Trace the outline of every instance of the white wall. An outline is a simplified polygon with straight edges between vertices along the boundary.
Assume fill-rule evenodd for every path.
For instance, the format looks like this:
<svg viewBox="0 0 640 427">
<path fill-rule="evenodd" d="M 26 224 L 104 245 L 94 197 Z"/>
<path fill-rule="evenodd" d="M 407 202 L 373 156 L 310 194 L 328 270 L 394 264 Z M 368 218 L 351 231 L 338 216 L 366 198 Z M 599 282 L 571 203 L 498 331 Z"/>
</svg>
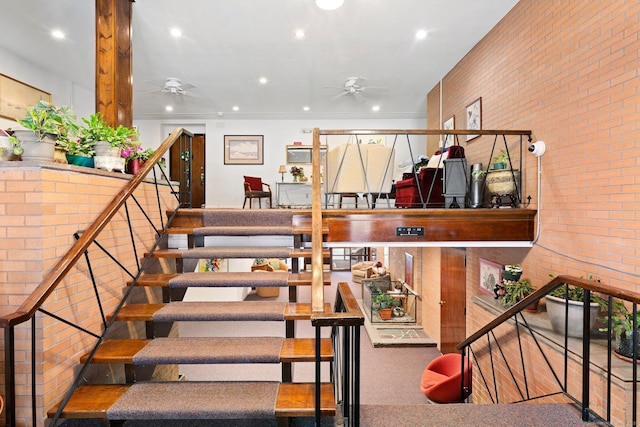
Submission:
<svg viewBox="0 0 640 427">
<path fill-rule="evenodd" d="M 177 121 L 142 120 L 133 120 L 140 133 L 140 140 L 145 147 L 153 148 L 158 147 L 170 132 L 177 127 L 182 127 L 194 133 L 204 133 L 206 137 L 206 207 L 241 207 L 244 199 L 243 186 L 243 175 L 258 176 L 271 185 L 275 194 L 275 182 L 281 180 L 281 175 L 277 172 L 280 164 L 285 164 L 285 146 L 299 141 L 305 144 L 312 144 L 312 134 L 301 131 L 317 127 L 324 130 L 335 129 L 424 129 L 425 120 L 387 120 L 237 120 Z M 264 135 L 264 165 L 224 165 L 224 135 Z M 396 145 L 396 164 L 409 159 L 406 136 L 399 136 Z M 413 155 L 426 154 L 426 137 L 413 135 L 410 139 Z M 342 137 L 333 137 L 325 142 L 331 147 L 347 141 Z M 394 136 L 387 136 L 386 141 L 387 147 L 394 143 Z M 285 176 L 285 181 L 292 181 L 288 172 Z M 325 143 L 323 136 L 320 142 Z"/>
<path fill-rule="evenodd" d="M 47 70 L 38 67 L 5 48 L 0 45 L 0 73 L 52 94 L 52 102 L 59 107 L 65 105 L 73 108 L 80 122 L 80 117 L 87 117 L 95 111 L 95 96 L 93 88 L 84 88 L 62 76 L 56 75 Z M 0 128 L 4 129 L 18 126 L 15 121 L 0 117 Z M 93 69 L 86 72 L 94 73 Z"/>
</svg>

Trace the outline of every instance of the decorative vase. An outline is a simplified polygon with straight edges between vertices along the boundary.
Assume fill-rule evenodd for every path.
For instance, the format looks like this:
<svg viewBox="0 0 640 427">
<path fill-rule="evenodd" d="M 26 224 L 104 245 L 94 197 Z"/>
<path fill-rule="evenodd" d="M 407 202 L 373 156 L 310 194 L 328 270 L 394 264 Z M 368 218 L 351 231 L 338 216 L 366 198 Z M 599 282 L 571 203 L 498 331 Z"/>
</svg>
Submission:
<svg viewBox="0 0 640 427">
<path fill-rule="evenodd" d="M 67 161 L 68 163 L 73 165 L 86 167 L 93 168 L 94 166 L 94 159 L 91 157 L 80 156 L 76 155 L 72 155 L 66 154 Z"/>
<path fill-rule="evenodd" d="M 565 305 L 569 303 L 567 335 L 571 337 L 582 338 L 583 334 L 583 301 L 574 301 L 547 295 L 546 302 L 547 311 L 552 328 L 557 332 L 564 335 L 565 331 Z M 600 308 L 597 303 L 590 302 L 590 328 L 594 327 Z"/>
<path fill-rule="evenodd" d="M 293 182 L 298 182 L 298 177 L 299 176 L 295 175 L 293 177 Z"/>
<path fill-rule="evenodd" d="M 126 173 L 135 175 L 140 169 L 144 166 L 145 162 L 139 159 L 132 159 L 128 160 L 125 167 L 125 171 Z"/>
</svg>

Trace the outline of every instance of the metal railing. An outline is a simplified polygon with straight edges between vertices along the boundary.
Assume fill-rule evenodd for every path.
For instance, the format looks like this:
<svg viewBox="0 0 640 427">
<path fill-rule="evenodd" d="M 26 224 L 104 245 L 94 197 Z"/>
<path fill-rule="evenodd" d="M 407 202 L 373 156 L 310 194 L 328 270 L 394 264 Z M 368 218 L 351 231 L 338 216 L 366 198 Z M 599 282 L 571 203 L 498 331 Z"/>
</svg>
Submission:
<svg viewBox="0 0 640 427">
<path fill-rule="evenodd" d="M 583 421 L 599 421 L 612 422 L 613 381 L 629 381 L 624 379 L 630 371 L 631 393 L 623 398 L 632 401 L 631 423 L 636 426 L 637 414 L 637 390 L 638 386 L 637 363 L 640 357 L 638 353 L 638 306 L 640 294 L 609 287 L 601 283 L 570 276 L 558 276 L 529 296 L 508 309 L 457 346 L 459 350 L 473 360 L 475 381 L 481 383 L 488 398 L 492 403 L 512 403 L 536 400 L 563 401 L 572 402 L 579 405 Z M 528 318 L 522 313 L 525 308 L 538 301 L 565 284 L 564 334 L 552 332 L 546 325 L 535 319 L 543 313 Z M 618 314 L 614 310 L 615 304 L 626 304 L 625 312 L 632 329 L 632 362 L 614 375 L 612 359 L 614 336 L 614 319 Z M 583 292 L 582 337 L 575 338 L 569 337 L 569 287 L 580 288 Z M 593 297 L 601 303 L 602 321 L 598 332 L 594 331 L 589 307 Z M 596 407 L 591 406 L 594 392 L 598 395 Z M 573 370 L 580 372 L 579 377 L 570 375 Z"/>
<path fill-rule="evenodd" d="M 36 351 L 39 338 L 36 333 L 37 324 L 36 313 L 50 317 L 97 340 L 86 362 L 77 375 L 72 387 L 65 396 L 53 419 L 53 426 L 60 416 L 73 391 L 81 384 L 85 372 L 99 345 L 103 342 L 115 320 L 117 314 L 129 297 L 149 258 L 158 245 L 170 220 L 165 221 L 165 210 L 175 209 L 180 204 L 177 197 L 178 191 L 173 189 L 172 184 L 164 169 L 157 165 L 169 148 L 178 141 L 183 142 L 193 136 L 183 129 L 177 129 L 172 132 L 140 170 L 114 197 L 93 223 L 83 231 L 75 234 L 76 241 L 67 252 L 45 276 L 43 280 L 18 308 L 0 317 L 0 325 L 4 330 L 6 425 L 11 427 L 16 425 L 16 344 L 15 327 L 26 322 L 31 321 L 31 390 L 32 424 L 36 425 L 38 415 L 36 403 Z M 79 325 L 73 320 L 42 307 L 56 290 L 71 270 L 77 266 L 82 258 L 86 261 L 90 285 L 101 318 L 102 332 L 96 333 Z M 129 286 L 118 304 L 112 317 L 108 321 L 103 309 L 103 299 L 93 271 L 90 255 L 90 249 L 95 247 L 101 252 L 129 277 L 133 280 L 133 285 Z M 101 234 L 116 215 L 125 216 L 132 253 L 136 263 L 132 266 L 118 259 L 118 255 L 109 249 L 109 244 L 100 240 Z M 148 254 L 141 262 L 137 261 L 139 250 L 136 243 L 135 232 L 129 205 L 131 201 L 139 208 L 146 221 L 157 237 Z M 157 218 L 152 219 L 137 199 L 135 192 L 151 172 L 157 205 Z M 170 186 L 176 201 L 176 205 L 164 207 L 159 186 Z M 111 236 L 103 236 L 106 242 L 116 242 Z"/>
</svg>

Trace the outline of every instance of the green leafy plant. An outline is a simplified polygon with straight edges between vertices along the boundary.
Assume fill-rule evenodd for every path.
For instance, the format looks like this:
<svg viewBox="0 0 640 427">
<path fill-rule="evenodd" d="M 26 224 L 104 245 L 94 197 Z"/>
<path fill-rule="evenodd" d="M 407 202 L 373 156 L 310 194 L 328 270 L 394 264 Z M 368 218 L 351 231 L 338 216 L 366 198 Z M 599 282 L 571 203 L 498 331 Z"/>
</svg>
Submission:
<svg viewBox="0 0 640 427">
<path fill-rule="evenodd" d="M 78 128 L 75 114 L 68 106 L 57 107 L 50 103 L 41 100 L 35 106 L 27 107 L 27 113 L 24 119 L 17 121 L 20 125 L 35 132 L 38 140 L 41 141 L 48 135 L 52 135 L 60 140 L 66 139 L 69 134 L 73 134 Z"/>
<path fill-rule="evenodd" d="M 611 329 L 615 336 L 626 338 L 630 338 L 633 331 L 633 314 L 632 312 L 623 301 L 618 300 L 614 300 L 612 304 Z M 640 328 L 640 311 L 636 311 L 636 325 Z M 605 327 L 600 329 L 600 331 L 606 332 L 609 328 Z M 608 316 L 604 318 L 608 321 Z"/>
<path fill-rule="evenodd" d="M 505 149 L 501 149 L 500 154 L 496 155 L 493 159 L 493 164 L 495 169 L 503 169 L 509 165 L 510 158 Z M 504 165 L 501 167 L 497 167 L 497 165 L 501 165 L 499 164 Z"/>
<path fill-rule="evenodd" d="M 91 141 L 76 137 L 77 138 L 69 139 L 59 140 L 57 145 L 64 150 L 70 155 L 86 157 L 93 157 L 95 154 L 94 143 Z"/>
<path fill-rule="evenodd" d="M 509 307 L 515 304 L 528 295 L 534 292 L 534 290 L 531 284 L 527 279 L 521 279 L 517 281 L 504 281 L 504 294 L 500 302 L 504 307 Z"/>
<path fill-rule="evenodd" d="M 584 289 L 576 286 L 570 286 L 566 284 L 563 284 L 558 287 L 549 293 L 548 295 L 558 298 L 563 299 L 567 298 L 572 301 L 576 301 L 580 302 L 584 301 Z M 590 301 L 593 303 L 597 303 L 600 307 L 603 310 L 607 308 L 607 304 L 606 300 L 596 294 L 592 292 L 590 295 Z"/>
<path fill-rule="evenodd" d="M 130 143 L 131 138 L 137 135 L 137 130 L 119 125 L 116 129 L 106 123 L 101 113 L 97 113 L 89 116 L 89 118 L 81 118 L 86 125 L 80 129 L 80 138 L 86 141 L 94 143 L 99 142 L 108 142 L 111 148 L 125 149 Z"/>
<path fill-rule="evenodd" d="M 394 305 L 396 299 L 392 296 L 385 292 L 383 292 L 376 294 L 373 298 L 373 302 L 379 309 L 392 308 Z"/>
</svg>

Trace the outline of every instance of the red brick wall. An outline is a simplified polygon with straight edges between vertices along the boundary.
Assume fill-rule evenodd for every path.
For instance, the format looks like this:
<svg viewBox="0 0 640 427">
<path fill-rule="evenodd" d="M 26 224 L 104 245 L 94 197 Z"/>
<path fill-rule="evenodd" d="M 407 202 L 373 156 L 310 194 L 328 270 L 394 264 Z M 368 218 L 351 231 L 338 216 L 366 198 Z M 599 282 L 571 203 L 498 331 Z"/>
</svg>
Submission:
<svg viewBox="0 0 640 427">
<path fill-rule="evenodd" d="M 547 282 L 549 274 L 592 275 L 617 288 L 639 291 L 640 253 L 638 242 L 640 235 L 640 167 L 639 90 L 640 6 L 638 2 L 617 0 L 605 1 L 521 0 L 507 16 L 456 65 L 442 80 L 444 120 L 454 114 L 457 129 L 465 128 L 465 106 L 482 96 L 482 129 L 529 129 L 533 131 L 533 140 L 545 140 L 548 152 L 541 158 L 542 174 L 541 206 L 537 205 L 536 158 L 525 152 L 523 165 L 517 165 L 524 170 L 524 197 L 531 196 L 531 207 L 539 210 L 540 238 L 531 249 L 472 249 L 468 251 L 467 298 L 477 294 L 478 256 L 502 263 L 521 263 L 528 278 L 537 286 Z M 492 137 L 480 137 L 464 145 L 469 163 L 488 163 Z M 440 88 L 437 84 L 428 95 L 428 124 L 438 122 L 440 114 L 438 106 Z M 478 329 L 484 322 L 482 310 L 468 301 L 468 334 Z M 516 139 L 509 138 L 509 149 L 516 147 Z"/>
</svg>

